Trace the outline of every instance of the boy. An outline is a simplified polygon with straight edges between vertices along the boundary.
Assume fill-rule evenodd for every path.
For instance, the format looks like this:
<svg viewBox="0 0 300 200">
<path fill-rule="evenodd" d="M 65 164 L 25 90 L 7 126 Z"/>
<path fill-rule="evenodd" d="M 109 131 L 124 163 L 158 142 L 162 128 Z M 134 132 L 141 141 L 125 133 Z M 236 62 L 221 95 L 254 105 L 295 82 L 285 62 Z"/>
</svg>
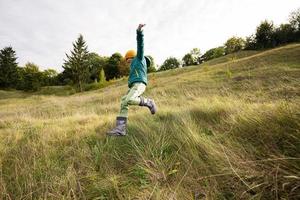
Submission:
<svg viewBox="0 0 300 200">
<path fill-rule="evenodd" d="M 128 84 L 129 89 L 126 95 L 121 98 L 121 107 L 120 112 L 116 119 L 116 127 L 107 133 L 107 135 L 112 136 L 126 136 L 126 127 L 128 115 L 128 105 L 134 105 L 145 106 L 149 108 L 151 114 L 155 114 L 157 110 L 154 100 L 145 98 L 140 95 L 145 91 L 147 84 L 147 66 L 150 66 L 151 62 L 149 58 L 144 56 L 144 48 L 143 33 L 142 28 L 146 25 L 140 23 L 136 31 L 137 35 L 137 54 L 133 49 L 126 52 L 125 58 L 127 63 L 130 64 L 130 71 L 129 75 Z"/>
</svg>

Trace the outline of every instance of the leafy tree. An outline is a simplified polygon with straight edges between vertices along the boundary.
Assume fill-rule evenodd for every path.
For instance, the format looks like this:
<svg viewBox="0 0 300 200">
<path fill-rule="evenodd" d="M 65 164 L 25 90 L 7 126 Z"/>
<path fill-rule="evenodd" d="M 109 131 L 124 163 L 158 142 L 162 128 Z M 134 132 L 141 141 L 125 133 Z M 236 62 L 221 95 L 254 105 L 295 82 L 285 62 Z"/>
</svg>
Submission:
<svg viewBox="0 0 300 200">
<path fill-rule="evenodd" d="M 225 53 L 228 54 L 233 53 L 239 51 L 243 49 L 245 45 L 245 40 L 243 38 L 237 37 L 232 37 L 228 39 L 225 44 Z"/>
<path fill-rule="evenodd" d="M 186 53 L 182 59 L 184 67 L 185 66 L 189 66 L 194 64 L 195 62 L 195 60 L 191 53 L 187 53 L 187 55 Z"/>
<path fill-rule="evenodd" d="M 219 47 L 210 49 L 207 51 L 205 53 L 202 57 L 201 55 L 201 60 L 203 61 L 207 61 L 212 59 L 220 57 L 224 55 L 225 55 L 225 48 L 222 46 Z"/>
<path fill-rule="evenodd" d="M 276 45 L 282 44 L 290 42 L 293 42 L 295 40 L 294 35 L 295 35 L 295 31 L 291 24 L 282 24 L 277 28 L 275 29 L 274 34 L 274 40 L 276 41 Z"/>
<path fill-rule="evenodd" d="M 18 78 L 16 86 L 16 89 L 20 90 L 24 90 L 24 67 L 19 67 L 18 65 L 17 70 L 17 74 L 18 74 L 17 76 Z"/>
<path fill-rule="evenodd" d="M 292 12 L 289 17 L 289 21 L 292 27 L 294 28 L 298 31 L 300 31 L 300 8 L 298 8 L 298 9 Z"/>
<path fill-rule="evenodd" d="M 200 49 L 198 48 L 193 48 L 190 52 L 190 53 L 192 56 L 195 62 L 193 63 L 194 65 L 202 63 L 200 62 L 201 54 Z"/>
<path fill-rule="evenodd" d="M 84 40 L 82 35 L 80 34 L 77 40 L 73 45 L 73 51 L 71 51 L 71 55 L 66 54 L 67 60 L 65 60 L 63 67 L 65 69 L 70 70 L 71 74 L 71 77 L 70 77 L 73 82 L 82 93 L 83 89 L 83 84 L 86 83 L 89 77 L 89 71 L 88 52 L 86 43 Z"/>
<path fill-rule="evenodd" d="M 126 62 L 125 58 L 122 57 L 120 62 L 117 67 L 118 69 L 119 77 L 126 76 L 130 75 L 129 74 L 130 69 L 130 65 Z"/>
<path fill-rule="evenodd" d="M 255 35 L 250 35 L 252 36 L 246 37 L 245 46 L 245 48 L 243 49 L 248 50 L 253 50 L 257 49 L 256 38 L 255 40 Z"/>
<path fill-rule="evenodd" d="M 273 22 L 269 22 L 266 20 L 262 22 L 261 23 L 258 27 L 257 26 L 255 37 L 257 48 L 261 49 L 273 47 L 277 44 L 276 43 L 274 39 L 274 27 Z"/>
<path fill-rule="evenodd" d="M 108 60 L 107 64 L 104 68 L 105 73 L 106 77 L 107 82 L 108 81 L 114 78 L 118 78 L 122 75 L 120 75 L 119 67 L 121 63 L 122 59 L 122 55 L 119 53 L 114 53 Z"/>
<path fill-rule="evenodd" d="M 21 78 L 22 85 L 18 87 L 26 91 L 35 91 L 39 90 L 42 85 L 41 83 L 42 81 L 42 74 L 39 70 L 39 67 L 35 64 L 31 62 L 27 62 L 29 63 L 26 63 L 24 68 L 20 68 L 20 72 L 22 79 Z"/>
<path fill-rule="evenodd" d="M 197 48 L 193 48 L 195 49 L 192 49 L 189 53 L 185 54 L 183 58 L 182 57 L 183 65 L 185 66 L 196 65 L 202 63 L 200 62 L 201 60 L 201 54 L 199 49 Z"/>
<path fill-rule="evenodd" d="M 57 78 L 58 74 L 56 70 L 52 69 L 48 69 L 41 72 L 42 78 L 41 76 L 42 80 L 42 84 L 43 86 L 47 86 L 56 85 L 57 83 Z"/>
<path fill-rule="evenodd" d="M 18 76 L 17 64 L 16 59 L 17 59 L 15 51 L 11 48 L 13 47 L 6 47 L 1 50 L 0 51 L 0 88 L 6 88 L 10 87 L 11 88 L 15 88 L 17 84 Z"/>
<path fill-rule="evenodd" d="M 178 68 L 180 67 L 180 63 L 178 59 L 174 57 L 170 57 L 166 59 L 160 68 L 160 71 L 172 69 Z"/>
<path fill-rule="evenodd" d="M 102 68 L 107 64 L 108 59 L 109 58 L 100 56 L 96 53 L 93 52 L 88 54 L 89 69 L 90 77 L 90 81 L 92 81 L 97 82 L 99 79 L 99 75 Z"/>
<path fill-rule="evenodd" d="M 300 8 L 298 8 L 298 9 L 292 12 L 289 17 L 289 21 L 291 25 L 295 30 L 294 36 L 293 37 L 293 41 L 300 41 Z"/>
</svg>

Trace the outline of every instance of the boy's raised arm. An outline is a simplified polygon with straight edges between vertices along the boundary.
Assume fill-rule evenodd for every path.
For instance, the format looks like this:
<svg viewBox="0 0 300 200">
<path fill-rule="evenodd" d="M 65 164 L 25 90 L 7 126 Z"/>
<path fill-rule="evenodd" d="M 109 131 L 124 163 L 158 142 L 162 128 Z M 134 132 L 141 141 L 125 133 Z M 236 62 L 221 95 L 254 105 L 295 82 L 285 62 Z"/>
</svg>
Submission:
<svg viewBox="0 0 300 200">
<path fill-rule="evenodd" d="M 142 60 L 142 59 L 144 56 L 144 42 L 143 37 L 144 37 L 142 29 L 145 25 L 146 24 L 139 24 L 138 28 L 137 29 L 137 58 L 141 60 Z"/>
</svg>

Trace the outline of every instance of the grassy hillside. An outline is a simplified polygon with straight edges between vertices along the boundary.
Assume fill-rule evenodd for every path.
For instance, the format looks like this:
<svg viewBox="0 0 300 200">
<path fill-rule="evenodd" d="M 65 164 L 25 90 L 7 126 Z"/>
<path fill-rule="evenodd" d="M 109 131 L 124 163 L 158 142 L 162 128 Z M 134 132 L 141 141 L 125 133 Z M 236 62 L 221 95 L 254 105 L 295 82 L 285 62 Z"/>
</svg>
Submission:
<svg viewBox="0 0 300 200">
<path fill-rule="evenodd" d="M 64 96 L 50 95 L 38 95 L 0 91 L 0 199 L 182 199 L 299 199 L 300 193 L 300 44 L 294 44 L 275 49 L 243 55 L 229 56 L 200 65 L 163 72 L 150 74 L 146 95 L 155 99 L 159 110 L 153 117 L 146 108 L 130 107 L 128 136 L 120 138 L 109 138 L 104 134 L 114 126 L 116 116 L 119 110 L 120 98 L 127 90 L 127 84 L 125 79 L 99 90 Z"/>
</svg>

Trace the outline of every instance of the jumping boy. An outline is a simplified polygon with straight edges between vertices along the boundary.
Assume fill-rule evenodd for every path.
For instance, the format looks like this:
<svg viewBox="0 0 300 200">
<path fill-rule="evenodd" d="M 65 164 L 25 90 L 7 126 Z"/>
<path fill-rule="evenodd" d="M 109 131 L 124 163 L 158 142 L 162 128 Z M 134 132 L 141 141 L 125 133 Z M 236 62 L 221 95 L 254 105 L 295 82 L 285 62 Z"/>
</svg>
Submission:
<svg viewBox="0 0 300 200">
<path fill-rule="evenodd" d="M 116 119 L 116 127 L 107 133 L 107 135 L 112 136 L 126 136 L 126 127 L 128 115 L 128 109 L 129 105 L 134 105 L 145 106 L 149 108 L 151 114 L 155 114 L 157 110 L 154 100 L 146 98 L 141 96 L 145 90 L 147 85 L 147 66 L 150 66 L 151 62 L 149 58 L 144 56 L 144 48 L 143 33 L 142 28 L 146 25 L 140 23 L 136 31 L 137 35 L 137 54 L 133 49 L 126 52 L 125 58 L 127 63 L 130 64 L 130 70 L 128 82 L 128 86 L 129 88 L 126 95 L 121 98 L 121 107 L 120 112 Z"/>
</svg>

